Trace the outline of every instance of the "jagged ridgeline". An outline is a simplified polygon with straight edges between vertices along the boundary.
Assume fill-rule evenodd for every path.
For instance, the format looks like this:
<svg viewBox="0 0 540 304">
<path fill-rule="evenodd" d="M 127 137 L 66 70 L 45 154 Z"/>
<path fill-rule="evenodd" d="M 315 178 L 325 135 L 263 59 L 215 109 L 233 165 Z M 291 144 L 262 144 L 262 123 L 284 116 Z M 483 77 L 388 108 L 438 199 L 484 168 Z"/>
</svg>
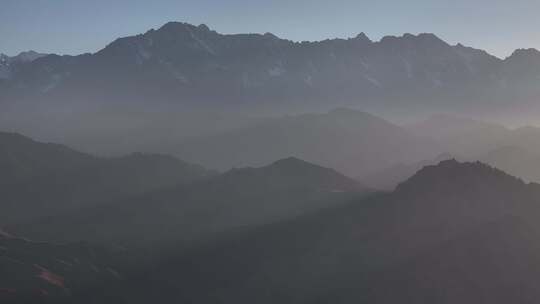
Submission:
<svg viewBox="0 0 540 304">
<path fill-rule="evenodd" d="M 495 104 L 507 100 L 528 102 L 538 91 L 537 81 L 540 73 L 540 51 L 520 49 L 504 60 L 482 51 L 461 45 L 451 45 L 432 34 L 389 36 L 373 42 L 363 33 L 351 39 L 332 39 L 315 42 L 297 42 L 281 39 L 272 34 L 221 34 L 203 25 L 197 26 L 173 21 L 143 34 L 117 39 L 96 53 L 73 56 L 45 55 L 33 53 L 24 53 L 16 57 L 3 56 L 0 62 L 0 103 L 18 103 L 24 100 L 36 103 L 42 101 L 71 103 L 150 102 L 154 105 L 167 102 L 198 107 L 209 104 L 215 107 L 258 105 L 269 102 L 273 105 L 297 103 L 323 104 L 343 102 L 361 105 L 376 101 L 385 101 L 394 106 L 409 108 L 418 103 L 424 107 L 461 109 L 470 102 Z M 454 101 L 451 105 L 441 101 Z"/>
<path fill-rule="evenodd" d="M 30 51 L 11 56 L 0 54 L 0 303 L 64 304 L 227 303 L 287 304 L 358 303 L 390 304 L 399 303 L 538 303 L 540 298 L 540 184 L 540 130 L 534 124 L 540 111 L 540 51 L 520 48 L 504 59 L 461 44 L 453 45 L 430 33 L 387 36 L 375 41 L 363 33 L 351 38 L 316 41 L 291 41 L 272 34 L 222 34 L 205 25 L 171 22 L 145 33 L 117 39 L 93 52 L 77 55 L 44 54 Z"/>
</svg>

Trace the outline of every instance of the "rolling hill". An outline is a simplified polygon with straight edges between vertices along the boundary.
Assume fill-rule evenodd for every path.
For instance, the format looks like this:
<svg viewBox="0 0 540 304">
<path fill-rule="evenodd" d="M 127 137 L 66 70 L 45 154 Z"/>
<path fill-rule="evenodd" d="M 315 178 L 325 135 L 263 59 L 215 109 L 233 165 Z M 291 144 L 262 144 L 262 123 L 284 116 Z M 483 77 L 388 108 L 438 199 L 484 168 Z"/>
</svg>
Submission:
<svg viewBox="0 0 540 304">
<path fill-rule="evenodd" d="M 260 168 L 250 168 L 234 169 L 225 173 L 197 182 L 167 188 L 113 202 L 76 210 L 59 216 L 45 217 L 26 224 L 7 227 L 11 231 L 26 237 L 43 241 L 70 242 L 81 240 L 109 244 L 123 244 L 123 246 L 155 246 L 173 241 L 181 243 L 205 238 L 250 226 L 256 226 L 298 216 L 343 203 L 351 199 L 363 196 L 373 191 L 333 170 L 308 163 L 295 158 L 287 158 Z"/>
</svg>

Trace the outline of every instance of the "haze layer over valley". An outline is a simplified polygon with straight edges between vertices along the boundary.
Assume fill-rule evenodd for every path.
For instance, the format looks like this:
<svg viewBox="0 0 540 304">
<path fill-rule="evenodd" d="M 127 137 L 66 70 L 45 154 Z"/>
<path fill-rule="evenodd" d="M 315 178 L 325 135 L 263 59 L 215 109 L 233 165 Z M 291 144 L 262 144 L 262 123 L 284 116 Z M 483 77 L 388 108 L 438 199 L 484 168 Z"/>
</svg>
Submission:
<svg viewBox="0 0 540 304">
<path fill-rule="evenodd" d="M 139 34 L 117 38 L 92 53 L 62 55 L 28 50 L 14 56 L 0 55 L 0 303 L 91 304 L 202 303 L 376 303 L 538 303 L 540 298 L 540 91 L 540 52 L 532 48 L 517 49 L 504 58 L 458 43 L 449 43 L 432 33 L 404 34 L 373 39 L 363 32 L 350 38 L 333 38 L 316 41 L 291 41 L 270 33 L 249 33 L 250 27 L 230 35 L 230 24 L 244 24 L 238 14 L 257 4 L 232 0 L 226 4 L 236 12 L 225 14 L 221 3 L 181 3 L 187 16 L 194 6 L 215 22 L 216 10 L 225 22 L 223 33 L 204 25 L 171 21 L 153 29 L 141 30 L 161 7 L 126 1 L 118 15 L 118 1 L 108 3 L 72 1 L 32 2 L 32 9 L 45 16 L 69 15 L 69 19 L 48 20 L 37 39 L 24 20 L 26 0 L 4 3 L 8 16 L 0 9 L 0 41 L 7 40 L 10 55 L 17 41 L 59 46 L 82 40 L 73 35 L 85 19 L 78 12 L 99 12 L 85 41 L 97 41 L 101 34 L 112 33 L 107 27 L 108 16 L 116 16 L 114 23 L 125 27 L 133 9 L 147 8 L 137 22 Z M 299 17 L 286 20 L 285 25 L 312 20 L 325 29 L 335 28 L 333 11 L 364 1 L 322 8 L 318 0 L 314 0 L 298 11 L 294 3 L 287 4 Z M 436 4 L 437 10 L 406 21 L 411 25 L 426 17 L 441 30 L 440 2 L 419 3 L 413 0 L 406 5 L 419 11 Z M 464 11 L 448 20 L 460 20 L 464 38 L 481 32 L 476 23 L 494 24 L 492 19 L 470 21 Z M 253 28 L 279 17 L 271 4 L 260 10 Z M 480 11 L 475 2 L 456 5 L 481 14 L 500 8 L 501 2 L 485 4 Z M 391 6 L 380 19 L 381 27 L 399 19 L 400 6 Z M 367 23 L 380 7 L 370 3 L 354 18 Z M 315 7 L 324 11 L 326 18 L 306 17 Z M 489 30 L 501 35 L 503 22 Z M 6 31 L 4 23 L 17 28 Z M 478 39 L 478 46 L 490 39 Z"/>
<path fill-rule="evenodd" d="M 66 143 L 84 150 L 106 155 L 127 153 L 137 150 L 165 153 L 175 152 L 159 146 L 161 141 L 175 141 L 193 136 L 209 135 L 254 123 L 272 117 L 294 114 L 326 112 L 344 106 L 373 113 L 399 123 L 417 121 L 437 113 L 446 112 L 517 125 L 536 123 L 540 53 L 533 49 L 519 49 L 506 59 L 500 59 L 483 51 L 458 44 L 450 45 L 433 34 L 388 36 L 374 42 L 364 34 L 348 39 L 331 39 L 314 42 L 297 42 L 281 39 L 269 33 L 224 35 L 203 25 L 195 26 L 187 23 L 170 22 L 157 29 L 152 29 L 143 34 L 116 39 L 98 52 L 79 55 L 60 55 L 29 52 L 12 57 L 3 55 L 0 64 L 0 128 L 23 133 L 42 140 Z"/>
</svg>

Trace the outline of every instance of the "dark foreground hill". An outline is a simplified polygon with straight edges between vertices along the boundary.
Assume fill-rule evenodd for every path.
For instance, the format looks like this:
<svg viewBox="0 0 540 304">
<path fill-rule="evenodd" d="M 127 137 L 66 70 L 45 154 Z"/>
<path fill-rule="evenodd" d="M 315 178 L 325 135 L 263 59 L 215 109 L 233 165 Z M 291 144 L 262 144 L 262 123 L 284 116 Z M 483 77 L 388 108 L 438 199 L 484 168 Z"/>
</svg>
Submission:
<svg viewBox="0 0 540 304">
<path fill-rule="evenodd" d="M 538 244 L 540 228 L 536 220 L 540 214 L 540 190 L 537 185 L 525 183 L 500 171 L 479 163 L 459 163 L 455 161 L 444 161 L 438 165 L 425 168 L 397 188 L 395 192 L 323 211 L 294 220 L 255 229 L 203 244 L 187 252 L 169 255 L 156 266 L 124 281 L 117 298 L 130 303 L 144 303 L 157 300 L 175 302 L 204 303 L 420 303 L 535 303 L 540 295 L 534 283 L 540 279 L 540 248 Z M 129 295 L 123 292 L 127 288 L 137 291 Z"/>
<path fill-rule="evenodd" d="M 273 163 L 265 167 L 236 169 L 201 181 L 154 191 L 149 193 L 74 211 L 59 216 L 45 217 L 30 223 L 9 227 L 12 231 L 30 238 L 51 241 L 74 241 L 83 240 L 104 243 L 119 243 L 127 246 L 156 244 L 165 241 L 183 241 L 194 240 L 248 226 L 254 226 L 282 220 L 336 205 L 369 193 L 369 189 L 333 170 L 308 163 L 297 158 L 288 158 Z"/>
<path fill-rule="evenodd" d="M 391 192 L 359 197 L 366 189 L 337 172 L 290 157 L 261 168 L 238 169 L 200 181 L 105 204 L 20 227 L 19 233 L 57 240 L 83 239 L 133 245 L 119 261 L 117 255 L 90 256 L 92 263 L 107 270 L 89 274 L 85 268 L 68 266 L 74 249 L 83 245 L 60 246 L 43 243 L 39 246 L 4 235 L 2 246 L 5 275 L 0 276 L 1 292 L 16 303 L 34 295 L 32 291 L 45 287 L 54 303 L 147 303 L 152 302 L 227 303 L 535 303 L 540 296 L 535 284 L 540 278 L 540 224 L 540 186 L 528 183 L 482 163 L 462 163 L 452 160 L 425 167 Z M 68 294 L 58 285 L 64 277 L 63 284 L 75 284 Z M 96 245 L 84 245 L 90 250 L 98 250 Z M 13 293 L 14 286 L 24 292 Z M 88 260 L 84 253 L 79 260 Z M 152 257 L 144 256 L 150 249 Z"/>
<path fill-rule="evenodd" d="M 84 291 L 90 286 L 97 287 L 120 282 L 125 274 L 117 265 L 130 259 L 129 253 L 123 251 L 94 247 L 82 244 L 61 245 L 33 242 L 25 239 L 17 238 L 0 231 L 0 303 L 53 303 Z"/>
<path fill-rule="evenodd" d="M 350 200 L 364 196 L 370 191 L 355 181 L 333 170 L 308 163 L 295 158 L 287 158 L 261 168 L 249 168 L 237 169 L 199 181 L 158 190 L 112 202 L 103 203 L 76 210 L 65 207 L 64 212 L 55 216 L 45 217 L 25 224 L 8 227 L 9 231 L 43 241 L 39 242 L 14 237 L 3 231 L 0 237 L 0 299 L 15 303 L 78 303 L 80 297 L 92 303 L 123 302 L 123 292 L 132 293 L 131 287 L 122 285 L 131 277 L 138 275 L 138 270 L 151 269 L 155 263 L 170 255 L 168 249 L 185 250 L 191 246 L 188 241 L 197 244 L 265 224 L 277 222 L 343 204 Z M 54 245 L 68 241 L 70 245 Z"/>
</svg>

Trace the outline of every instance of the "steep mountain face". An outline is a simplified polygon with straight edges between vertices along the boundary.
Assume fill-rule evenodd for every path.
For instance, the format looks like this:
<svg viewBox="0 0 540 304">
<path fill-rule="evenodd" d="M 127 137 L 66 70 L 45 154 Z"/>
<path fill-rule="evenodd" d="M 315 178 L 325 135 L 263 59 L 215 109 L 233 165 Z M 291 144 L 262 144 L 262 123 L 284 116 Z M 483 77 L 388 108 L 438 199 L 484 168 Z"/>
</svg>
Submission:
<svg viewBox="0 0 540 304">
<path fill-rule="evenodd" d="M 99 158 L 75 151 L 61 145 L 40 143 L 20 135 L 19 134 L 0 134 L 0 180 L 1 184 L 0 191 L 1 200 L 0 206 L 4 210 L 0 216 L 0 226 L 28 221 L 37 217 L 50 216 L 117 199 L 127 196 L 140 194 L 153 190 L 203 179 L 215 174 L 199 166 L 190 164 L 168 156 L 145 154 L 135 154 L 114 158 Z"/>
<path fill-rule="evenodd" d="M 540 211 L 540 187 L 526 183 L 482 163 L 461 163 L 451 160 L 421 170 L 392 193 L 345 205 L 290 221 L 256 229 L 203 244 L 187 252 L 171 256 L 156 267 L 129 278 L 124 286 L 130 286 L 138 292 L 123 298 L 134 303 L 145 303 L 157 295 L 165 301 L 259 303 L 360 303 L 414 303 L 434 301 L 438 303 L 468 303 L 478 301 L 534 303 L 539 295 L 533 283 L 540 277 L 540 268 L 538 238 L 540 231 L 537 221 Z"/>
<path fill-rule="evenodd" d="M 216 135 L 194 138 L 182 142 L 175 151 L 175 155 L 188 161 L 199 163 L 211 168 L 226 169 L 233 167 L 256 166 L 281 158 L 293 155 L 302 159 L 336 169 L 350 176 L 366 175 L 401 162 L 407 163 L 416 162 L 433 157 L 441 151 L 435 142 L 415 136 L 405 130 L 382 119 L 360 111 L 345 109 L 339 109 L 323 114 L 309 114 L 285 117 L 242 128 Z"/>
<path fill-rule="evenodd" d="M 4 103 L 8 100 L 45 100 L 68 103 L 87 101 L 98 102 L 171 102 L 199 106 L 206 104 L 230 106 L 270 102 L 274 104 L 311 101 L 317 103 L 387 101 L 396 106 L 406 101 L 429 106 L 444 107 L 444 104 L 429 104 L 435 101 L 455 101 L 447 107 L 457 107 L 472 100 L 493 100 L 503 90 L 515 99 L 537 96 L 540 57 L 534 50 L 519 50 L 503 61 L 482 51 L 458 45 L 452 46 L 432 34 L 389 36 L 373 43 L 364 33 L 348 40 L 340 39 L 298 43 L 281 39 L 271 34 L 248 34 L 224 35 L 211 30 L 205 25 L 195 26 L 185 23 L 171 22 L 156 30 L 151 30 L 143 34 L 118 39 L 97 53 L 74 56 L 49 55 L 14 67 L 7 78 L 0 82 L 0 98 Z"/>
<path fill-rule="evenodd" d="M 154 248 L 163 240 L 186 241 L 204 238 L 246 226 L 263 224 L 297 216 L 323 208 L 329 207 L 356 197 L 364 195 L 370 191 L 351 179 L 333 170 L 314 165 L 295 158 L 287 158 L 261 168 L 235 169 L 209 179 L 186 185 L 174 187 L 119 201 L 72 212 L 64 215 L 35 221 L 31 224 L 9 227 L 10 231 L 35 239 L 58 241 L 70 241 L 85 240 L 89 241 L 122 244 L 127 246 L 152 244 Z"/>
</svg>

